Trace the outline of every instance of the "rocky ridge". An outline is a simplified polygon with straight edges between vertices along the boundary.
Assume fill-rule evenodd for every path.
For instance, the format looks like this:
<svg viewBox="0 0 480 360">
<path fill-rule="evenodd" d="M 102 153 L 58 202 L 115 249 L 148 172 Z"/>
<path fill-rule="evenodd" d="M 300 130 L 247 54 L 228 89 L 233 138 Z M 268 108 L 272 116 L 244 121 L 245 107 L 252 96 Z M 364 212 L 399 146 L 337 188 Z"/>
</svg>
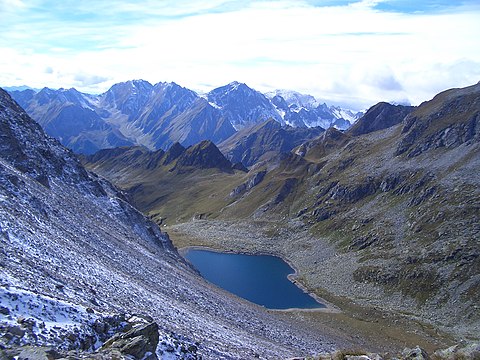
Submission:
<svg viewBox="0 0 480 360">
<path fill-rule="evenodd" d="M 249 167 L 260 161 L 265 161 L 272 157 L 282 153 L 288 153 L 295 147 L 311 139 L 318 137 L 324 130 L 323 128 L 295 128 L 288 126 L 283 126 L 277 121 L 271 119 L 253 126 L 244 128 L 220 144 L 219 148 L 231 162 L 240 162 L 246 166 Z"/>
<path fill-rule="evenodd" d="M 264 95 L 244 84 L 235 82 L 213 90 L 206 94 L 200 95 L 175 83 L 160 82 L 154 85 L 142 80 L 133 80 L 113 85 L 105 94 L 93 95 L 81 93 L 74 89 L 62 89 L 54 90 L 47 88 L 37 91 L 30 89 L 11 91 L 11 94 L 33 119 L 39 122 L 46 132 L 77 153 L 91 154 L 101 149 L 121 146 L 140 145 L 152 150 L 167 149 L 177 141 L 186 147 L 204 140 L 209 140 L 218 144 L 235 134 L 237 129 L 263 122 L 271 118 L 283 124 L 289 123 L 288 114 L 293 113 L 298 117 L 300 109 L 284 111 L 278 108 Z M 296 127 L 329 126 L 340 126 L 343 120 L 343 128 L 350 126 L 350 122 L 342 118 L 343 115 L 352 119 L 341 109 L 331 109 L 324 104 L 316 109 L 301 109 L 301 113 L 309 112 L 310 122 L 293 121 L 289 124 Z"/>
</svg>

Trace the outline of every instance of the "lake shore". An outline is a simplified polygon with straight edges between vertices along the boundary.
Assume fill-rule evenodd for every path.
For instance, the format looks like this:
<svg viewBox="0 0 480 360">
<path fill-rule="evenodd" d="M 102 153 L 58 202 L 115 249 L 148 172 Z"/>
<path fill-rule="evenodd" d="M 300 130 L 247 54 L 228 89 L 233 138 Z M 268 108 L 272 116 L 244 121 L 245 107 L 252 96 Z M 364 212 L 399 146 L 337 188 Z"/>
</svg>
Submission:
<svg viewBox="0 0 480 360">
<path fill-rule="evenodd" d="M 303 292 L 311 297 L 322 306 L 317 308 L 299 308 L 295 307 L 284 309 L 266 309 L 272 311 L 289 312 L 287 311 L 320 312 L 332 312 L 330 313 L 340 312 L 340 309 L 324 299 L 320 297 L 315 293 L 310 291 L 301 283 L 297 281 L 298 271 L 288 260 L 283 257 L 265 252 L 239 252 L 228 250 L 221 250 L 212 248 L 205 246 L 188 246 L 177 249 L 179 253 L 187 262 L 189 261 L 186 257 L 187 252 L 191 250 L 200 250 L 213 252 L 223 254 L 228 254 L 251 255 L 251 256 L 260 255 L 277 257 L 287 264 L 294 272 L 287 275 L 287 279 Z"/>
<path fill-rule="evenodd" d="M 329 312 L 334 313 L 341 312 L 340 309 L 331 303 L 317 295 L 316 293 L 312 292 L 305 286 L 301 282 L 297 281 L 298 271 L 293 264 L 283 257 L 278 255 L 265 252 L 240 252 L 229 250 L 221 250 L 205 246 L 188 246 L 177 249 L 177 250 L 182 257 L 187 261 L 189 260 L 184 257 L 189 250 L 202 250 L 220 253 L 231 254 L 254 255 L 262 255 L 278 257 L 286 263 L 293 271 L 293 273 L 287 275 L 287 279 L 304 292 L 313 298 L 313 299 L 324 307 L 312 308 L 299 308 L 277 309 L 267 309 L 270 311 L 277 311 L 284 312 L 293 311 L 316 312 Z"/>
<path fill-rule="evenodd" d="M 389 304 L 382 308 L 372 302 L 345 295 L 359 290 L 349 276 L 356 259 L 346 258 L 334 250 L 331 246 L 316 239 L 305 239 L 310 235 L 300 229 L 289 229 L 287 224 L 273 224 L 198 220 L 187 223 L 170 226 L 165 229 L 169 234 L 177 248 L 183 249 L 190 246 L 222 252 L 253 254 L 267 254 L 281 257 L 296 271 L 294 279 L 309 292 L 332 305 L 333 311 L 297 311 L 293 309 L 286 311 L 273 311 L 293 321 L 306 321 L 313 327 L 326 334 L 332 334 L 345 337 L 356 347 L 369 349 L 373 351 L 389 351 L 406 347 L 419 345 L 430 351 L 452 344 L 453 339 L 432 326 L 422 322 L 414 316 L 389 309 Z M 311 258 L 311 251 L 315 251 L 315 266 L 325 271 L 321 274 L 324 287 L 312 286 L 312 280 L 318 275 L 310 270 L 313 263 L 305 263 L 304 258 Z M 308 248 L 292 251 L 297 241 L 303 244 L 310 242 L 312 248 Z M 342 266 L 341 271 L 333 271 L 338 265 Z"/>
</svg>

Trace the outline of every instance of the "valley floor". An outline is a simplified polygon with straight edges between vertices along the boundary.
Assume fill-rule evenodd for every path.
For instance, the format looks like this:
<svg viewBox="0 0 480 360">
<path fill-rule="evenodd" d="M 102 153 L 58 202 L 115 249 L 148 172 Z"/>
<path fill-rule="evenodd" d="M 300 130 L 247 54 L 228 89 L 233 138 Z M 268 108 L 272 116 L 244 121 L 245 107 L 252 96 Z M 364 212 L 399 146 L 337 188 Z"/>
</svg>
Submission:
<svg viewBox="0 0 480 360">
<path fill-rule="evenodd" d="M 457 340 L 453 335 L 439 330 L 434 321 L 436 317 L 432 314 L 432 324 L 421 321 L 419 316 L 397 309 L 412 305 L 403 303 L 404 299 L 399 296 L 381 296 L 383 290 L 356 283 L 351 276 L 357 260 L 350 254 L 337 253 L 329 243 L 321 239 L 313 238 L 300 223 L 243 222 L 239 221 L 234 222 L 198 220 L 190 222 L 164 227 L 176 247 L 180 249 L 192 246 L 201 246 L 223 251 L 257 254 L 265 253 L 282 257 L 297 271 L 296 281 L 315 295 L 327 301 L 341 311 L 285 311 L 276 313 L 289 321 L 307 323 L 315 331 L 328 337 L 340 338 L 353 349 L 361 349 L 377 352 L 393 352 L 418 345 L 431 352 L 437 349 L 448 347 Z M 319 267 L 323 271 L 316 271 Z"/>
</svg>

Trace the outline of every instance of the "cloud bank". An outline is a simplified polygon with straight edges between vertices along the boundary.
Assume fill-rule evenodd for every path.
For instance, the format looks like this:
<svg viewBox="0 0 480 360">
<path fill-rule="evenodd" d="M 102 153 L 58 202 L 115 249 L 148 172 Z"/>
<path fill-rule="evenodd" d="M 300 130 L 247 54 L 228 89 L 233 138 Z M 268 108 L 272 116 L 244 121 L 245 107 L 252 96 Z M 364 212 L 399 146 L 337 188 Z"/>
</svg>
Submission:
<svg viewBox="0 0 480 360">
<path fill-rule="evenodd" d="M 45 1 L 0 0 L 0 21 L 4 24 L 0 42 L 0 86 L 27 84 L 33 87 L 75 87 L 81 91 L 100 93 L 116 82 L 141 78 L 151 82 L 174 81 L 183 86 L 202 91 L 237 80 L 263 91 L 284 88 L 310 93 L 321 100 L 358 109 L 369 107 L 379 101 L 411 102 L 415 104 L 428 99 L 441 90 L 473 84 L 480 80 L 480 28 L 478 24 L 480 8 L 474 1 L 458 2 L 454 6 L 445 1 L 414 2 L 402 0 L 376 1 L 281 1 L 194 0 L 186 1 L 91 1 L 67 2 Z"/>
</svg>

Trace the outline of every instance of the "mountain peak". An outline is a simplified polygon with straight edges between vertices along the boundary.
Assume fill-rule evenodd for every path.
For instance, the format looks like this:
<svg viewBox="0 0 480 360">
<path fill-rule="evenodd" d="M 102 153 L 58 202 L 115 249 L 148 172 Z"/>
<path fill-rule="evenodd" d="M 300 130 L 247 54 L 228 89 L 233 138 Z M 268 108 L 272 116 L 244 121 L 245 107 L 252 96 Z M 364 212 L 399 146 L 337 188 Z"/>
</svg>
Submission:
<svg viewBox="0 0 480 360">
<path fill-rule="evenodd" d="M 253 90 L 244 83 L 241 83 L 237 81 L 233 81 L 235 82 L 231 82 L 229 85 L 232 89 L 233 90 Z"/>
<path fill-rule="evenodd" d="M 277 122 L 282 122 L 282 119 L 275 107 L 264 95 L 257 91 L 250 88 L 245 84 L 236 81 L 227 85 L 214 89 L 207 94 L 207 98 L 209 102 L 215 104 L 216 107 L 220 108 L 225 115 L 230 121 L 236 130 L 255 124 L 262 122 L 270 118 L 274 118 Z"/>
<path fill-rule="evenodd" d="M 175 142 L 165 153 L 163 161 L 163 165 L 167 165 L 176 160 L 179 156 L 183 154 L 186 149 L 179 142 Z"/>
<path fill-rule="evenodd" d="M 318 105 L 318 103 L 314 96 L 307 94 L 303 94 L 292 90 L 279 89 L 266 93 L 266 96 L 272 100 L 275 96 L 279 96 L 284 99 L 288 106 L 295 105 L 298 107 L 303 107 L 307 109 L 312 109 Z"/>
<path fill-rule="evenodd" d="M 143 80 L 128 80 L 128 81 L 117 83 L 111 86 L 107 93 L 111 92 L 134 93 L 137 91 L 148 91 L 152 89 L 153 85 L 147 81 Z"/>
<path fill-rule="evenodd" d="M 132 86 L 135 87 L 151 87 L 152 85 L 151 83 L 145 80 L 141 79 L 135 79 L 127 82 L 128 83 Z"/>
<path fill-rule="evenodd" d="M 358 136 L 390 127 L 399 123 L 410 113 L 415 109 L 411 106 L 393 105 L 385 102 L 381 102 L 371 107 L 347 132 L 349 135 Z"/>
<path fill-rule="evenodd" d="M 178 158 L 176 168 L 183 167 L 191 167 L 203 169 L 216 168 L 225 171 L 232 171 L 232 165 L 230 161 L 228 161 L 213 142 L 209 140 L 204 140 L 199 143 L 191 146 L 185 150 L 183 154 Z"/>
</svg>

